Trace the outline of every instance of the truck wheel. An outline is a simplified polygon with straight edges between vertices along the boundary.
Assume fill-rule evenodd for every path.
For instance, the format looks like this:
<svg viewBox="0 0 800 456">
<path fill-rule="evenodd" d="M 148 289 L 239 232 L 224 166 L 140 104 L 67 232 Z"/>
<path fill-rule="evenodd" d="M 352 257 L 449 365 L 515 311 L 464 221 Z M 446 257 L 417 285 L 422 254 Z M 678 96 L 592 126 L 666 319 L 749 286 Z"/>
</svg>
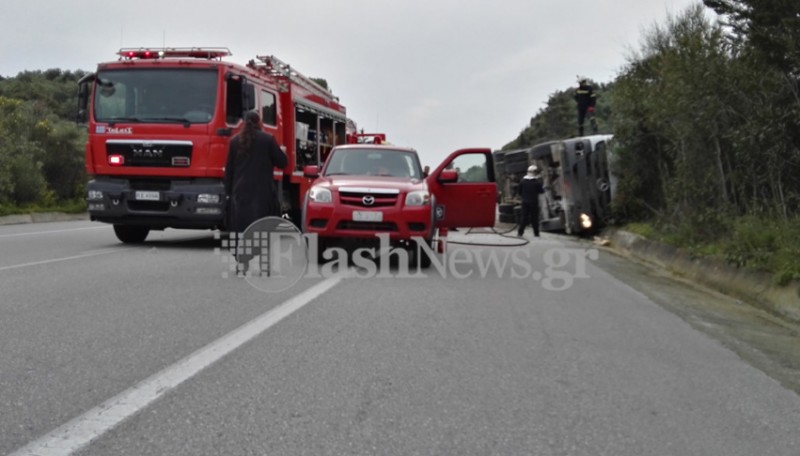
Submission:
<svg viewBox="0 0 800 456">
<path fill-rule="evenodd" d="M 419 266 L 420 269 L 427 269 L 431 266 L 432 260 L 430 256 L 422 246 L 415 241 L 412 246 L 409 257 L 410 259 L 411 267 Z M 433 251 L 433 245 L 432 241 L 426 240 L 425 243 L 426 246 Z"/>
<path fill-rule="evenodd" d="M 113 226 L 115 234 L 120 241 L 127 244 L 138 244 L 144 242 L 149 233 L 150 229 L 147 227 L 114 224 Z"/>
<path fill-rule="evenodd" d="M 331 244 L 326 239 L 318 238 L 317 245 L 316 260 L 318 265 L 322 265 L 328 261 L 323 256 L 325 251 Z"/>
</svg>

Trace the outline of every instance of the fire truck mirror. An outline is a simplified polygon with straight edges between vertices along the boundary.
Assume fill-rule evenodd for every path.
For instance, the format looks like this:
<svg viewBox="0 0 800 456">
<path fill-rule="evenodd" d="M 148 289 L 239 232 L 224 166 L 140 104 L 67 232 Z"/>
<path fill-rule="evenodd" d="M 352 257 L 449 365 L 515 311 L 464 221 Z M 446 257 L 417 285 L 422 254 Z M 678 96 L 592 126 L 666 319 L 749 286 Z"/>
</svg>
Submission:
<svg viewBox="0 0 800 456">
<path fill-rule="evenodd" d="M 89 86 L 86 82 L 79 85 L 78 92 L 78 108 L 76 118 L 76 123 L 85 123 L 88 119 L 87 110 L 89 98 Z"/>
</svg>

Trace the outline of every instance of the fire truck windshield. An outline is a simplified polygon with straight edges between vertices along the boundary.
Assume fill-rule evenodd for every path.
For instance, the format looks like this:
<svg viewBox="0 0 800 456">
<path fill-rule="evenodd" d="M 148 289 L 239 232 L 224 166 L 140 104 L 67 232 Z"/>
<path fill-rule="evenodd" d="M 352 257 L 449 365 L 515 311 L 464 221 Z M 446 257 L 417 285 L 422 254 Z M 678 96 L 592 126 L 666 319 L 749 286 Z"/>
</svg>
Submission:
<svg viewBox="0 0 800 456">
<path fill-rule="evenodd" d="M 212 69 L 173 69 L 133 68 L 129 69 L 100 71 L 97 76 L 94 103 L 94 117 L 97 122 L 189 123 L 209 123 L 215 113 L 217 71 Z"/>
</svg>

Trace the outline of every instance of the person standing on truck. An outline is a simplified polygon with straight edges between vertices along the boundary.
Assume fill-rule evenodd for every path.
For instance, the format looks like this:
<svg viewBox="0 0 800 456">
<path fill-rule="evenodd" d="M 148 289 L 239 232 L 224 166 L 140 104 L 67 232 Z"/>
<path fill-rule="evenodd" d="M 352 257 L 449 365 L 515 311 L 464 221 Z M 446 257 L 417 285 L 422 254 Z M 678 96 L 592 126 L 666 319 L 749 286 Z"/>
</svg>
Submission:
<svg viewBox="0 0 800 456">
<path fill-rule="evenodd" d="M 273 173 L 275 167 L 282 168 L 287 165 L 287 158 L 273 136 L 261 130 L 261 119 L 257 112 L 252 111 L 247 113 L 243 130 L 231 139 L 224 174 L 224 188 L 228 198 L 227 205 L 228 211 L 226 219 L 227 231 L 231 233 L 243 233 L 252 222 L 267 216 L 280 216 L 281 209 Z"/>
<path fill-rule="evenodd" d="M 576 91 L 574 97 L 577 103 L 578 113 L 578 136 L 584 136 L 584 122 L 588 114 L 593 133 L 597 133 L 597 125 L 594 113 L 597 96 L 587 78 L 579 75 L 578 80 L 579 85 Z"/>
<path fill-rule="evenodd" d="M 539 216 L 539 195 L 544 193 L 544 189 L 539 168 L 535 165 L 531 165 L 517 187 L 517 192 L 521 199 L 521 208 L 519 224 L 517 233 L 518 237 L 522 237 L 527 224 L 531 223 L 535 237 L 540 237 Z"/>
</svg>

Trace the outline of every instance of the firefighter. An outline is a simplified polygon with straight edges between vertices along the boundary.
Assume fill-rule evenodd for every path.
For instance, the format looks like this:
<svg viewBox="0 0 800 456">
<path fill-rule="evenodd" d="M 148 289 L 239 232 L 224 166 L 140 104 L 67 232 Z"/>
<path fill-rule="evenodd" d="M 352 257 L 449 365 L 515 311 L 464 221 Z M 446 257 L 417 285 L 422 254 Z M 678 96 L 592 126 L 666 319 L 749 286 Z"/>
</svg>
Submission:
<svg viewBox="0 0 800 456">
<path fill-rule="evenodd" d="M 527 224 L 531 223 L 535 237 L 540 237 L 539 218 L 539 195 L 544 193 L 544 189 L 539 168 L 535 165 L 531 165 L 517 187 L 517 192 L 521 199 L 521 210 L 517 233 L 517 237 L 522 237 Z"/>
<path fill-rule="evenodd" d="M 584 122 L 588 114 L 593 133 L 597 134 L 597 125 L 594 113 L 597 95 L 594 91 L 592 86 L 587 78 L 583 76 L 578 76 L 578 84 L 574 97 L 577 103 L 578 113 L 578 128 L 579 136 L 584 136 Z"/>
</svg>

